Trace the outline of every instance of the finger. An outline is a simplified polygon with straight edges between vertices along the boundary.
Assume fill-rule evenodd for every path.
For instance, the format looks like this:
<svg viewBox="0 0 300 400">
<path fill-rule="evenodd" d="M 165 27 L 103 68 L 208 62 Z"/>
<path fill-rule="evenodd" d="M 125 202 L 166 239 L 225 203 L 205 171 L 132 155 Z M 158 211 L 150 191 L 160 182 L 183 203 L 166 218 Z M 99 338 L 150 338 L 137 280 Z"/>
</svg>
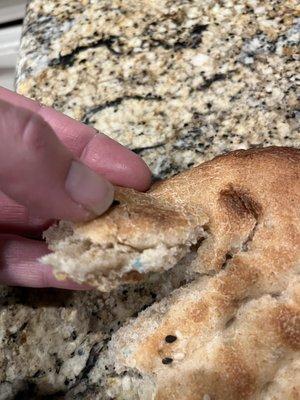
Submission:
<svg viewBox="0 0 300 400">
<path fill-rule="evenodd" d="M 0 284 L 3 284 L 13 286 L 23 286 L 40 288 L 45 287 L 51 287 L 78 290 L 85 290 L 92 288 L 84 284 L 83 286 L 69 280 L 58 281 L 53 275 L 51 267 L 43 265 L 38 261 L 41 257 L 49 252 L 46 247 L 45 243 L 27 239 L 12 235 L 0 235 Z"/>
<path fill-rule="evenodd" d="M 10 103 L 0 100 L 0 135 L 1 139 L 0 154 L 0 188 L 10 197 L 19 203 L 24 205 L 29 211 L 46 218 L 60 218 L 72 220 L 82 220 L 89 219 L 104 212 L 110 205 L 113 199 L 113 188 L 111 184 L 79 161 L 75 160 L 71 152 L 63 146 L 49 125 L 38 115 L 29 110 L 16 106 L 12 107 Z"/>
<path fill-rule="evenodd" d="M 114 184 L 121 186 L 131 187 L 142 191 L 149 188 L 151 181 L 151 174 L 149 169 L 142 159 L 137 155 L 131 151 L 105 135 L 97 133 L 95 129 L 72 119 L 57 111 L 48 107 L 42 106 L 38 103 L 19 95 L 5 89 L 0 89 L 0 100 L 5 99 L 14 105 L 23 107 L 39 114 L 43 119 L 49 123 L 61 141 L 78 158 L 96 172 L 101 174 Z"/>
<path fill-rule="evenodd" d="M 17 233 L 21 235 L 29 235 L 35 237 L 40 237 L 41 232 L 51 225 L 54 220 L 40 218 L 40 217 L 29 214 L 28 210 L 23 206 L 17 203 L 0 191 L 0 233 Z"/>
</svg>

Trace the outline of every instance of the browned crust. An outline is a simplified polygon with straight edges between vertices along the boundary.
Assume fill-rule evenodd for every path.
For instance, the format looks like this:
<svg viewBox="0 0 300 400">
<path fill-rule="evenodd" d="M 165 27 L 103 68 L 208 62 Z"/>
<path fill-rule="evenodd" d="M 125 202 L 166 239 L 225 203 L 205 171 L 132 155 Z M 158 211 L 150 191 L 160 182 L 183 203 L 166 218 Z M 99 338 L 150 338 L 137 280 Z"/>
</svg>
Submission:
<svg viewBox="0 0 300 400">
<path fill-rule="evenodd" d="M 209 218 L 208 226 L 209 236 L 200 247 L 198 261 L 193 264 L 194 271 L 211 274 L 203 290 L 202 276 L 189 286 L 174 293 L 167 306 L 161 312 L 159 304 L 154 306 L 155 314 L 151 309 L 144 312 L 130 325 L 120 330 L 112 342 L 118 369 L 132 367 L 155 378 L 157 385 L 156 400 L 200 400 L 207 394 L 213 400 L 267 399 L 277 374 L 295 357 L 299 357 L 300 322 L 299 276 L 300 256 L 300 150 L 274 147 L 234 152 L 211 161 L 154 186 L 150 192 L 153 197 L 195 214 L 203 209 Z M 291 383 L 287 378 L 280 383 L 291 400 L 298 392 L 295 377 Z M 180 338 L 172 344 L 167 344 L 163 338 L 180 330 Z M 166 357 L 171 357 L 173 362 L 165 364 L 161 360 Z M 132 340 L 132 333 L 139 335 L 139 342 Z M 130 349 L 127 356 L 121 352 L 124 348 Z M 178 352 L 185 356 L 176 360 Z M 296 373 L 291 366 L 291 377 Z"/>
</svg>

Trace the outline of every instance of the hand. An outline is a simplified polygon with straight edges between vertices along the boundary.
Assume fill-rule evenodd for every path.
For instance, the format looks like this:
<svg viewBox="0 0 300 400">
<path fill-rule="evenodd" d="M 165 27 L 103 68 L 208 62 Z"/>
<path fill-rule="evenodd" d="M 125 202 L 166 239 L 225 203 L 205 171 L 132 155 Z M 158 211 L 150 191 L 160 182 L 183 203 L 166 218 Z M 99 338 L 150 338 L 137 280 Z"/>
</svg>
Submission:
<svg viewBox="0 0 300 400">
<path fill-rule="evenodd" d="M 40 240 L 42 231 L 55 219 L 66 219 L 74 221 L 82 221 L 90 219 L 105 212 L 113 200 L 113 184 L 134 188 L 143 191 L 149 187 L 151 178 L 150 171 L 140 157 L 103 134 L 98 134 L 94 129 L 76 121 L 52 109 L 2 88 L 0 88 L 0 268 L 0 284 L 36 287 L 61 287 L 71 289 L 86 289 L 86 287 L 67 281 L 59 281 L 54 278 L 51 268 L 41 264 L 36 260 L 48 252 L 46 244 Z"/>
</svg>

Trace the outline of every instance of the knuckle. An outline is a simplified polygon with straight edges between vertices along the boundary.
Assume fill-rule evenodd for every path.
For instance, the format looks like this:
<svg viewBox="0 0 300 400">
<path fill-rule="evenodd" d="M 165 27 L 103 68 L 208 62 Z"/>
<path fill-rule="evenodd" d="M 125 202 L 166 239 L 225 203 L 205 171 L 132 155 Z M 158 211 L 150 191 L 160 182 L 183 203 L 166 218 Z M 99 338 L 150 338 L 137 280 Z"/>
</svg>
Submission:
<svg viewBox="0 0 300 400">
<path fill-rule="evenodd" d="M 95 134 L 91 136 L 88 138 L 87 139 L 79 155 L 79 159 L 83 160 L 90 157 L 90 152 L 93 147 L 94 142 L 97 136 L 96 132 Z"/>
</svg>

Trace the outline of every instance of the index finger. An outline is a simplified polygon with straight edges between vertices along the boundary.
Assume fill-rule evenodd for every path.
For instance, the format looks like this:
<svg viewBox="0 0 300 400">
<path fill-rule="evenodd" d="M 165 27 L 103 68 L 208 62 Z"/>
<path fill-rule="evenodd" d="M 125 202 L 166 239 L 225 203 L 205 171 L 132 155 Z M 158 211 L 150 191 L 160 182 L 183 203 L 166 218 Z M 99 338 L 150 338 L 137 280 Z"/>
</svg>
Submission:
<svg viewBox="0 0 300 400">
<path fill-rule="evenodd" d="M 142 191 L 148 189 L 151 181 L 151 174 L 149 169 L 145 163 L 139 156 L 107 136 L 103 134 L 98 133 L 95 129 L 73 119 L 49 107 L 44 106 L 37 102 L 0 87 L 0 98 L 9 102 L 13 105 L 29 109 L 40 115 L 52 128 L 62 143 L 78 158 L 91 169 L 100 174 L 113 183 L 120 186 L 130 187 Z"/>
</svg>

